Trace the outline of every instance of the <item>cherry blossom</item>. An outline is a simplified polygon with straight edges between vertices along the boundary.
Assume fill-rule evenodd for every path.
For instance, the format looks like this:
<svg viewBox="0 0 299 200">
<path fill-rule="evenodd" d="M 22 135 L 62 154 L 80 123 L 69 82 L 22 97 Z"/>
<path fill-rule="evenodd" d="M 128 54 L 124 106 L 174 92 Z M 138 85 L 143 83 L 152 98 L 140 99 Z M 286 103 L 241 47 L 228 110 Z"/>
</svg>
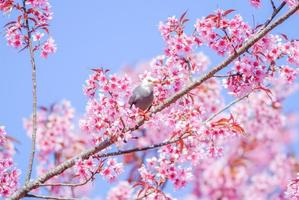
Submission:
<svg viewBox="0 0 299 200">
<path fill-rule="evenodd" d="M 285 193 L 285 196 L 287 199 L 294 200 L 299 198 L 299 179 L 298 177 L 294 180 L 290 181 L 290 183 L 288 185 L 287 189 Z"/>
<path fill-rule="evenodd" d="M 261 0 L 250 0 L 250 3 L 255 7 L 260 7 L 261 5 Z"/>
<path fill-rule="evenodd" d="M 44 35 L 49 35 L 49 21 L 53 18 L 53 14 L 51 10 L 51 6 L 47 0 L 27 0 L 24 8 L 22 1 L 4 0 L 0 2 L 0 10 L 5 13 L 10 12 L 14 10 L 17 15 L 16 19 L 9 22 L 5 25 L 6 29 L 6 33 L 5 35 L 8 45 L 18 49 L 30 48 L 34 51 L 40 50 L 41 51 L 40 55 L 44 58 L 47 58 L 49 54 L 55 53 L 57 48 L 53 38 L 50 36 L 46 39 L 42 40 Z"/>
<path fill-rule="evenodd" d="M 12 157 L 14 154 L 14 148 L 12 142 L 7 137 L 7 135 L 4 127 L 0 125 L 0 197 L 8 197 L 17 189 L 19 180 L 20 172 L 20 170 L 15 167 L 14 164 Z"/>
<path fill-rule="evenodd" d="M 170 190 L 165 191 L 165 186 L 175 191 L 189 188 L 189 194 L 185 198 L 196 199 L 298 199 L 298 179 L 293 179 L 298 171 L 298 161 L 288 147 L 294 141 L 297 119 L 291 114 L 284 112 L 284 100 L 298 88 L 295 82 L 298 71 L 299 60 L 298 41 L 283 34 L 265 33 L 242 54 L 238 53 L 245 44 L 267 27 L 267 23 L 253 27 L 232 9 L 218 9 L 208 16 L 199 18 L 191 26 L 186 12 L 179 17 L 173 16 L 159 23 L 159 30 L 164 43 L 164 52 L 134 69 L 125 69 L 118 73 L 111 73 L 106 67 L 93 67 L 83 87 L 83 92 L 87 99 L 85 111 L 82 115 L 76 115 L 69 101 L 64 100 L 47 107 L 40 106 L 37 113 L 23 120 L 29 138 L 34 130 L 33 119 L 37 116 L 37 136 L 36 140 L 37 176 L 47 174 L 50 169 L 63 169 L 53 177 L 39 182 L 34 191 L 63 197 L 84 198 L 92 188 L 95 180 L 99 178 L 105 180 L 105 184 L 118 183 L 107 193 L 107 199 L 174 199 Z M 15 1 L 1 1 L 0 10 L 6 13 L 16 10 L 18 19 L 5 25 L 7 44 L 18 49 L 30 48 L 30 52 L 40 51 L 40 56 L 46 58 L 57 51 L 55 41 L 49 33 L 48 24 L 53 17 L 48 0 L 27 0 L 25 7 Z M 20 173 L 15 167 L 12 159 L 14 148 L 3 127 L 0 127 L 0 195 L 7 198 L 16 190 Z M 129 105 L 128 101 L 134 88 L 144 79 L 150 77 L 156 80 L 153 84 L 154 100 L 150 108 L 145 111 Z M 224 59 L 231 59 L 224 72 L 219 72 L 218 68 L 209 69 L 211 61 L 202 47 L 207 48 Z M 251 6 L 261 7 L 263 1 L 251 0 Z M 226 93 L 232 94 L 233 102 L 227 101 Z M 103 150 L 98 145 L 109 143 Z M 292 8 L 294 1 L 286 1 Z M 65 163 L 71 163 L 66 168 L 62 168 Z M 192 30 L 185 28 L 189 25 Z"/>
<path fill-rule="evenodd" d="M 56 45 L 54 39 L 50 37 L 44 44 L 41 49 L 41 56 L 45 58 L 47 58 L 49 54 L 55 53 L 57 48 L 56 49 Z"/>
<path fill-rule="evenodd" d="M 107 196 L 107 200 L 128 200 L 132 199 L 132 188 L 129 183 L 125 181 L 120 181 L 117 186 L 113 188 L 109 191 Z"/>
</svg>

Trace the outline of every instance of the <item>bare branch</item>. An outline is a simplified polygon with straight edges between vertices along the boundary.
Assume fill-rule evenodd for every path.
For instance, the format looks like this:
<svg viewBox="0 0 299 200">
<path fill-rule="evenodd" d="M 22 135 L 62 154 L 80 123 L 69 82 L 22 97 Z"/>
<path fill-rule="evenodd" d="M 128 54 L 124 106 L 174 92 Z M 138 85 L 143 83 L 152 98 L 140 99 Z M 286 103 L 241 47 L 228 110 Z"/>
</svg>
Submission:
<svg viewBox="0 0 299 200">
<path fill-rule="evenodd" d="M 23 11 L 25 22 L 25 26 L 27 33 L 28 40 L 27 43 L 29 50 L 30 58 L 32 69 L 32 91 L 33 101 L 32 126 L 32 139 L 31 154 L 29 157 L 29 161 L 25 183 L 29 182 L 31 177 L 33 164 L 35 155 L 36 143 L 37 123 L 37 90 L 36 71 L 36 65 L 35 61 L 33 48 L 32 44 L 30 27 L 28 18 L 27 13 L 26 4 L 26 0 L 23 0 Z"/>
<path fill-rule="evenodd" d="M 205 123 L 212 121 L 214 118 L 226 110 L 231 107 L 235 104 L 241 101 L 249 96 L 253 91 L 250 91 L 250 92 L 239 98 L 233 101 L 223 108 L 216 113 L 211 116 L 206 120 L 205 119 Z"/>
<path fill-rule="evenodd" d="M 170 144 L 178 142 L 178 141 L 183 138 L 177 138 L 179 139 L 172 140 L 165 142 L 164 142 L 157 144 L 151 145 L 146 147 L 136 148 L 131 149 L 127 150 L 120 151 L 108 153 L 97 156 L 97 158 L 101 158 L 115 156 L 127 154 L 135 152 L 144 151 L 153 149 L 164 146 Z"/>
<path fill-rule="evenodd" d="M 277 10 L 277 9 L 274 2 L 272 1 L 274 0 L 270 0 L 270 1 L 273 11 Z"/>
<path fill-rule="evenodd" d="M 281 10 L 286 4 L 286 3 L 284 0 L 277 9 L 273 2 L 272 0 L 271 0 L 271 4 L 273 9 L 273 12 L 270 18 L 264 23 L 263 28 L 263 29 L 268 26 L 271 22 Z"/>
<path fill-rule="evenodd" d="M 43 199 L 58 200 L 76 200 L 76 198 L 65 198 L 61 197 L 47 196 L 43 195 L 31 194 L 27 194 L 26 197 L 33 198 Z"/>
<path fill-rule="evenodd" d="M 97 169 L 94 173 L 93 171 L 92 173 L 89 178 L 88 178 L 82 182 L 80 183 L 45 183 L 39 185 L 41 186 L 60 186 L 75 187 L 82 186 L 86 184 L 91 180 L 93 180 L 95 175 L 96 175 L 97 171 Z"/>
<path fill-rule="evenodd" d="M 75 187 L 82 186 L 88 183 L 93 177 L 94 176 L 90 176 L 89 178 L 80 183 L 48 183 L 40 184 L 40 186 L 62 186 L 71 187 Z"/>
<path fill-rule="evenodd" d="M 214 78 L 225 78 L 237 76 L 242 76 L 242 74 L 238 72 L 239 73 L 225 75 L 213 75 Z"/>
<path fill-rule="evenodd" d="M 150 115 L 157 113 L 161 111 L 188 93 L 192 90 L 197 87 L 210 78 L 214 76 L 214 74 L 226 67 L 235 59 L 248 50 L 255 43 L 273 29 L 285 21 L 299 9 L 299 3 L 298 5 L 289 10 L 288 12 L 271 24 L 260 31 L 254 36 L 244 43 L 242 47 L 237 50 L 236 53 L 230 56 L 223 62 L 217 66 L 212 69 L 211 71 L 204 75 L 198 80 L 190 84 L 185 88 L 166 100 L 165 102 L 154 108 Z M 11 199 L 19 199 L 23 197 L 30 191 L 34 189 L 39 187 L 40 184 L 45 182 L 51 178 L 61 173 L 65 170 L 73 166 L 77 159 L 86 159 L 111 145 L 115 142 L 114 139 L 106 140 L 105 141 L 90 149 L 81 153 L 78 155 L 66 161 L 55 167 L 48 172 L 39 177 L 35 180 L 30 182 L 25 186 L 21 188 L 12 195 Z M 137 122 L 137 126 L 131 129 L 129 130 L 133 130 L 137 127 L 137 128 L 143 125 L 146 120 L 144 119 Z"/>
</svg>

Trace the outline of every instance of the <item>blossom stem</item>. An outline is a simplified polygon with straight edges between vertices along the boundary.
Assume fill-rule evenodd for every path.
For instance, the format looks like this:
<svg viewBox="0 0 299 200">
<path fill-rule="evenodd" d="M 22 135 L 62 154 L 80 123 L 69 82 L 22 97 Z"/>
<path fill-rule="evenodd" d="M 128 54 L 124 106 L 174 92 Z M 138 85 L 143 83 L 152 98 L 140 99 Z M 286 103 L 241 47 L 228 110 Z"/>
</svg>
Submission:
<svg viewBox="0 0 299 200">
<path fill-rule="evenodd" d="M 23 0 L 23 6 L 24 14 L 25 26 L 27 31 L 27 35 L 28 39 L 27 40 L 30 57 L 31 64 L 32 68 L 32 94 L 33 100 L 32 105 L 33 109 L 32 118 L 32 141 L 31 150 L 29 158 L 29 162 L 28 166 L 27 171 L 25 182 L 27 184 L 30 180 L 32 172 L 33 164 L 35 155 L 36 145 L 37 124 L 37 90 L 36 69 L 36 65 L 35 61 L 33 48 L 32 44 L 30 27 L 28 18 L 27 13 L 26 4 L 26 0 Z"/>
</svg>

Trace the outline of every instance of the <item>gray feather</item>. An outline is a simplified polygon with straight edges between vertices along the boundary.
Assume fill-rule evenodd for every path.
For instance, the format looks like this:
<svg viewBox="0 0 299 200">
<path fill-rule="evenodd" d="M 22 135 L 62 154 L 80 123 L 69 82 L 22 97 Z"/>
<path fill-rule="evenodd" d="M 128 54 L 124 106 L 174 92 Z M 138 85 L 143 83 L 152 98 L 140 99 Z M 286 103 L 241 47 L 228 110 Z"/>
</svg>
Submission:
<svg viewBox="0 0 299 200">
<path fill-rule="evenodd" d="M 129 100 L 130 107 L 132 107 L 132 105 L 134 105 L 140 109 L 143 110 L 147 110 L 152 104 L 154 98 L 153 91 L 154 90 L 149 90 L 142 88 L 144 87 L 138 86 L 133 91 L 133 93 Z"/>
</svg>

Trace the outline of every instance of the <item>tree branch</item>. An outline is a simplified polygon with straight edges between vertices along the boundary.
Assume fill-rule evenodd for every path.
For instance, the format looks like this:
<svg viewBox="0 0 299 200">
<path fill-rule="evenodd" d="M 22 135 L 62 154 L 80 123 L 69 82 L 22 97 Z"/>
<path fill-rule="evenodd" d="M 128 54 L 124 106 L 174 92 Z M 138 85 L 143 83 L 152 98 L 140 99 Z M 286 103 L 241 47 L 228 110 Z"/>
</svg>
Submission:
<svg viewBox="0 0 299 200">
<path fill-rule="evenodd" d="M 92 172 L 91 176 L 82 182 L 78 183 L 44 183 L 39 185 L 42 186 L 60 186 L 75 187 L 82 186 L 86 184 L 91 180 L 93 180 L 95 175 L 96 175 L 97 171 L 97 170 L 94 172 Z"/>
<path fill-rule="evenodd" d="M 61 197 L 47 196 L 43 195 L 31 194 L 27 194 L 26 197 L 33 198 L 45 199 L 58 200 L 76 200 L 76 198 L 65 198 Z"/>
<path fill-rule="evenodd" d="M 29 157 L 29 161 L 28 165 L 26 178 L 25 180 L 25 184 L 29 182 L 31 177 L 34 159 L 35 155 L 36 143 L 37 123 L 37 90 L 36 71 L 36 65 L 35 61 L 33 48 L 32 44 L 30 27 L 28 18 L 27 13 L 26 4 L 26 0 L 23 0 L 23 7 L 25 23 L 26 31 L 27 29 L 28 45 L 27 43 L 29 50 L 30 58 L 32 69 L 32 91 L 33 103 L 32 108 L 33 106 L 32 123 L 32 137 L 31 154 Z"/>
<path fill-rule="evenodd" d="M 205 123 L 212 121 L 214 118 L 229 108 L 235 104 L 243 100 L 243 99 L 248 97 L 253 91 L 253 90 L 249 92 L 243 96 L 233 101 L 223 108 L 216 113 L 211 116 L 206 120 L 205 119 Z"/>
<path fill-rule="evenodd" d="M 256 42 L 277 26 L 282 23 L 292 15 L 299 9 L 299 4 L 290 10 L 284 15 L 268 26 L 266 27 L 246 42 L 245 42 L 241 48 L 236 51 L 236 53 L 230 56 L 223 62 L 217 66 L 212 69 L 211 71 L 204 75 L 198 80 L 190 84 L 185 88 L 180 91 L 173 96 L 169 98 L 163 103 L 156 107 L 154 109 L 151 113 L 152 114 L 158 113 L 170 105 L 189 92 L 193 89 L 197 87 L 210 78 L 217 72 L 229 65 L 232 61 L 242 54 L 252 46 Z M 40 184 L 61 173 L 65 170 L 73 166 L 77 159 L 85 159 L 94 154 L 95 154 L 113 144 L 115 140 L 107 140 L 88 150 L 83 152 L 76 156 L 64 162 L 50 170 L 49 172 L 39 177 L 35 180 L 30 182 L 25 186 L 21 188 L 12 195 L 11 199 L 19 199 L 23 197 L 30 191 L 34 189 L 39 187 Z M 138 121 L 136 128 L 144 124 L 145 119 Z"/>
<path fill-rule="evenodd" d="M 286 4 L 286 3 L 284 0 L 277 9 L 276 7 L 277 6 L 275 6 L 273 1 L 271 0 L 271 5 L 273 9 L 273 12 L 270 18 L 264 23 L 263 28 L 267 27 L 276 16 L 282 9 Z"/>
</svg>

